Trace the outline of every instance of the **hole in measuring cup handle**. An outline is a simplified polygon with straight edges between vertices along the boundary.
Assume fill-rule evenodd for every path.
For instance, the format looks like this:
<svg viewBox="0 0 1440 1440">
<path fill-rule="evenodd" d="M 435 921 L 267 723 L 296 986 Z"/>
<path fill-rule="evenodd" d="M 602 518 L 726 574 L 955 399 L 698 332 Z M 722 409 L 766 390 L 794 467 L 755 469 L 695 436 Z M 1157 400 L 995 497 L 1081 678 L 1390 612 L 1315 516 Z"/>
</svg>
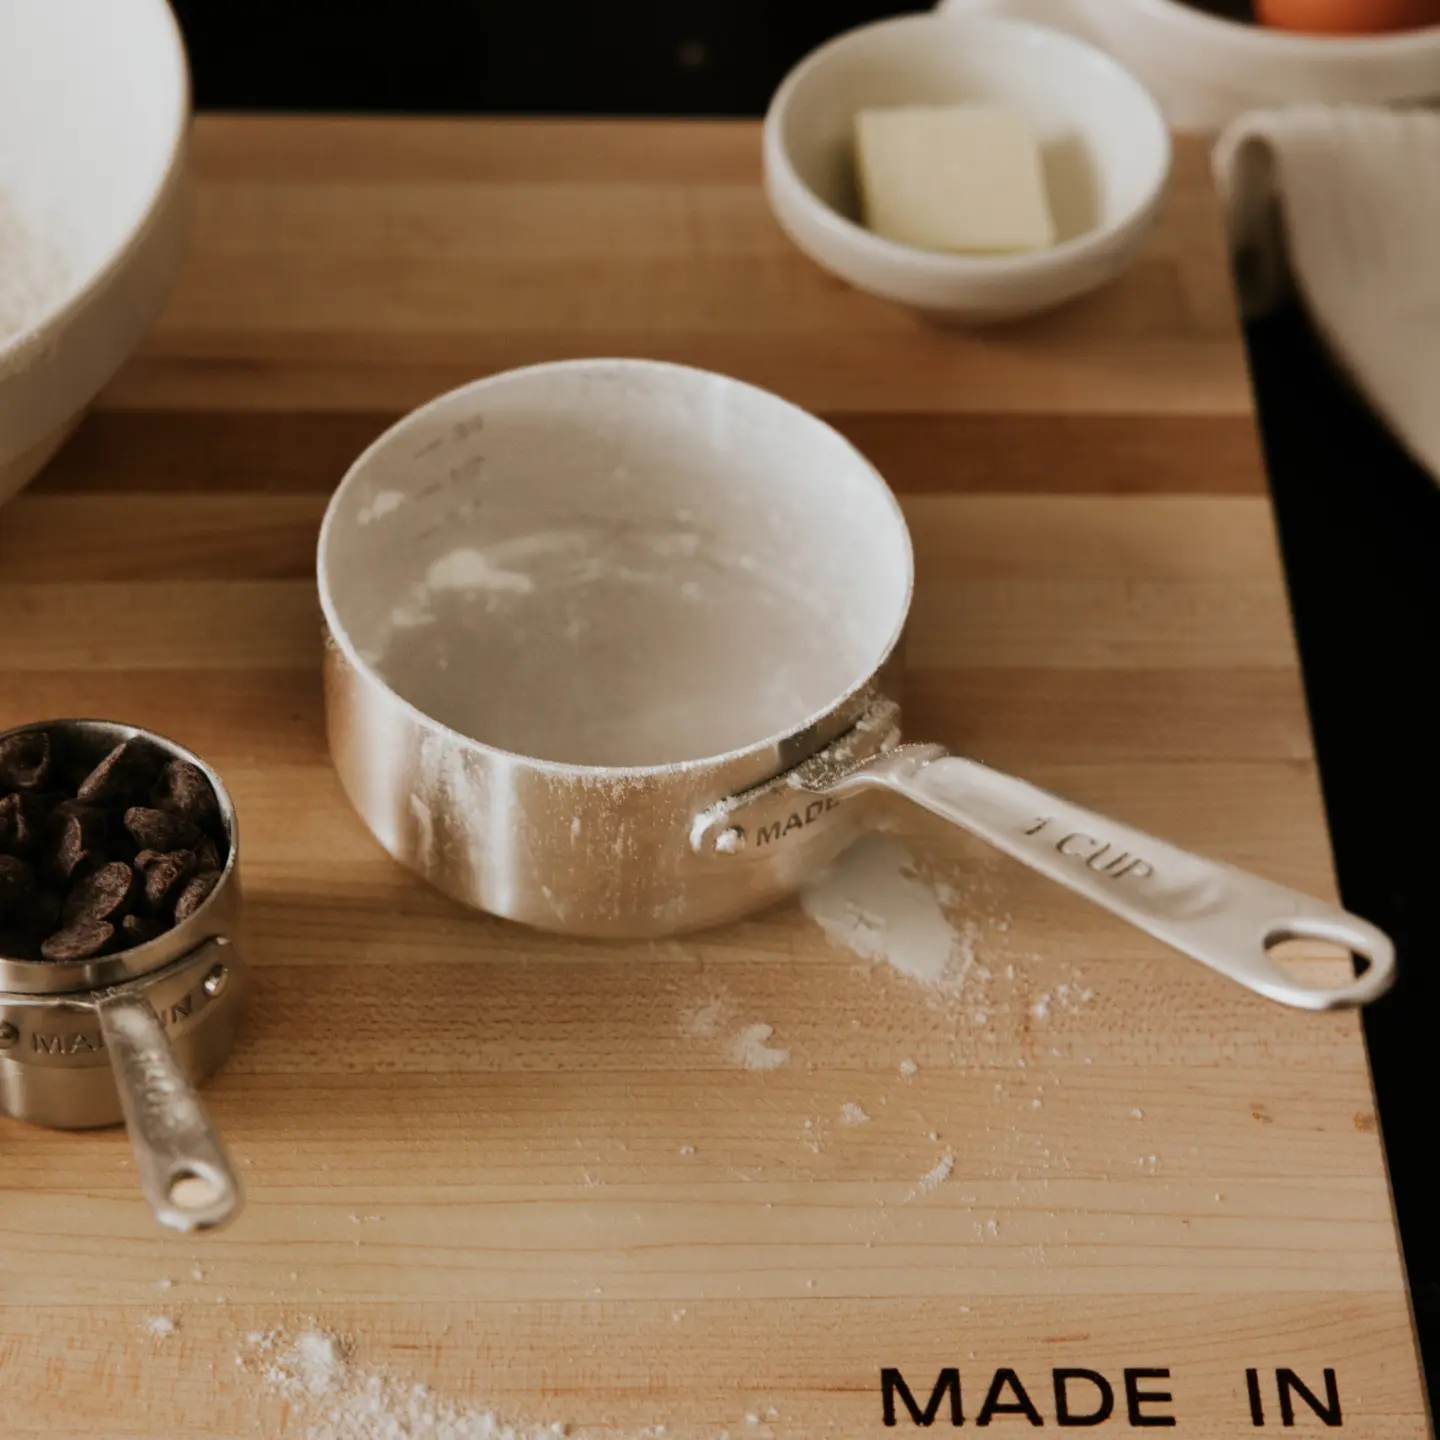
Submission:
<svg viewBox="0 0 1440 1440">
<path fill-rule="evenodd" d="M 841 773 L 894 748 L 900 741 L 900 707 L 885 698 L 876 698 L 849 730 L 796 766 L 756 786 L 721 801 L 696 816 L 690 831 L 690 844 L 696 854 L 727 860 L 765 860 L 818 831 L 846 803 L 844 798 L 810 789 L 796 783 L 801 771 L 816 769 Z"/>
<path fill-rule="evenodd" d="M 1372 967 L 1369 957 L 1353 951 L 1349 945 L 1331 940 L 1319 940 L 1282 931 L 1266 941 L 1265 949 L 1269 960 L 1297 983 L 1317 988 L 1332 988 L 1337 983 L 1345 983 L 1366 973 Z"/>
<path fill-rule="evenodd" d="M 1262 942 L 1264 961 L 1270 973 L 1270 993 L 1285 992 L 1279 997 L 1300 1008 L 1319 1010 L 1367 1004 L 1385 994 L 1395 982 L 1395 947 L 1389 936 L 1360 917 L 1342 913 L 1338 917 L 1305 915 L 1268 927 Z"/>
<path fill-rule="evenodd" d="M 186 1165 L 170 1177 L 168 1188 L 168 1198 L 173 1205 L 185 1212 L 199 1212 L 207 1210 L 218 1204 L 224 1198 L 225 1188 L 222 1182 L 204 1166 Z"/>
</svg>

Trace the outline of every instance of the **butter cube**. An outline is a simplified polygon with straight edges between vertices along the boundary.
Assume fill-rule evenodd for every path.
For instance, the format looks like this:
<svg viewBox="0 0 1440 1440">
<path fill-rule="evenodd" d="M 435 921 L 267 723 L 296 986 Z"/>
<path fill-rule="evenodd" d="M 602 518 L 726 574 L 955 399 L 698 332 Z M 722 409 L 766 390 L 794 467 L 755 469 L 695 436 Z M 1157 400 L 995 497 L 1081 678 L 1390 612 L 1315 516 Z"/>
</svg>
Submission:
<svg viewBox="0 0 1440 1440">
<path fill-rule="evenodd" d="M 888 239 L 927 250 L 968 253 L 1032 252 L 1056 243 L 1038 141 L 1024 113 L 1002 103 L 935 107 L 918 106 L 861 110 L 854 121 L 858 178 L 865 226 Z"/>
</svg>

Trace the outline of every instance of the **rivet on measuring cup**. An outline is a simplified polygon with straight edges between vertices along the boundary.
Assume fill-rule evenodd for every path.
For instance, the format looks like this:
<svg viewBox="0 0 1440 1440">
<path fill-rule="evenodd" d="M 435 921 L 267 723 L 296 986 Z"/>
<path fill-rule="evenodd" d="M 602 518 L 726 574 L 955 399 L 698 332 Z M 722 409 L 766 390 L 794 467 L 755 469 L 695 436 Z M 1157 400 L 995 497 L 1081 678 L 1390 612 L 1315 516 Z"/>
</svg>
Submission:
<svg viewBox="0 0 1440 1440">
<path fill-rule="evenodd" d="M 19 1039 L 19 1030 L 9 1022 L 0 1022 L 0 1049 L 8 1048 L 14 1045 Z"/>
<path fill-rule="evenodd" d="M 229 970 L 223 965 L 215 965 L 204 978 L 202 985 L 206 994 L 212 998 L 219 995 L 227 983 L 229 976 Z"/>
</svg>

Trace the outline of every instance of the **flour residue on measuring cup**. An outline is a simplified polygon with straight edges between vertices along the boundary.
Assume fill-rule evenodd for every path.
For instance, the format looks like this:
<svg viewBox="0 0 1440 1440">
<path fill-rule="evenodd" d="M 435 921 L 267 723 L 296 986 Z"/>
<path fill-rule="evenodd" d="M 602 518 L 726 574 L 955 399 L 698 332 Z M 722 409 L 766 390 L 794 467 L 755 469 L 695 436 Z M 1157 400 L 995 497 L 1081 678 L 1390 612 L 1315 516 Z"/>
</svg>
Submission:
<svg viewBox="0 0 1440 1440">
<path fill-rule="evenodd" d="M 598 522 L 490 541 L 463 539 L 429 555 L 430 545 L 419 547 L 415 575 L 389 612 L 371 663 L 392 688 L 448 727 L 504 750 L 572 763 L 613 766 L 662 764 L 727 752 L 801 723 L 821 698 L 845 686 L 850 665 L 844 646 L 820 641 L 826 629 L 815 598 L 780 574 L 762 573 L 753 557 L 684 525 L 682 515 L 670 529 L 621 521 Z"/>
<path fill-rule="evenodd" d="M 908 542 L 889 494 L 845 441 L 774 398 L 699 372 L 596 362 L 498 377 L 435 402 L 390 433 L 347 479 L 329 513 L 321 545 L 321 584 L 333 630 L 397 695 L 448 730 L 518 756 L 576 766 L 656 769 L 751 749 L 801 729 L 867 680 L 895 638 L 911 580 Z"/>
<path fill-rule="evenodd" d="M 393 489 L 383 489 L 375 493 L 366 505 L 359 510 L 356 517 L 358 525 L 372 524 L 397 510 L 405 503 L 406 496 L 404 491 Z"/>
</svg>

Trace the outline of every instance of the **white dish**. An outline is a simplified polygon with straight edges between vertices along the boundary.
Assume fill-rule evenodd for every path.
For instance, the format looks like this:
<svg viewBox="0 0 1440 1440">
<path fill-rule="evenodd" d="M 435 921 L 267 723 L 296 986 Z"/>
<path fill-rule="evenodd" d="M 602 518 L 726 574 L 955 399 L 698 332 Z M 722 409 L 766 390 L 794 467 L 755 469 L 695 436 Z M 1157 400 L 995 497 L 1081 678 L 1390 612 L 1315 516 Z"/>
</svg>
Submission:
<svg viewBox="0 0 1440 1440">
<path fill-rule="evenodd" d="M 180 35 L 165 0 L 4 0 L 0 5 L 0 505 L 26 484 L 69 434 L 85 408 L 154 321 L 171 289 L 182 255 L 186 218 L 184 164 L 189 102 L 188 74 Z"/>
<path fill-rule="evenodd" d="M 998 13 L 1053 24 L 1104 47 L 1138 75 L 1159 99 L 1170 122 L 1178 128 L 1218 130 L 1245 111 L 1300 102 L 1412 104 L 1440 99 L 1440 25 L 1408 32 L 1368 36 L 1325 36 L 1294 34 L 1218 18 L 1177 0 L 941 0 L 936 11 L 952 18 Z"/>
<path fill-rule="evenodd" d="M 1170 142 L 1165 120 L 1150 94 L 1112 58 L 1066 34 L 1005 18 L 916 15 L 883 21 L 846 33 L 813 52 L 786 77 L 772 101 L 763 127 L 766 192 L 780 225 L 810 258 L 858 287 L 947 322 L 977 324 L 1013 319 L 1051 308 L 1108 282 L 1132 262 L 1154 223 L 1169 178 Z M 1002 256 L 965 256 L 924 251 L 885 240 L 859 224 L 853 160 L 853 117 L 862 107 L 950 103 L 995 101 L 1016 104 L 1033 120 L 1041 141 L 1060 243 L 1046 251 Z"/>
</svg>

